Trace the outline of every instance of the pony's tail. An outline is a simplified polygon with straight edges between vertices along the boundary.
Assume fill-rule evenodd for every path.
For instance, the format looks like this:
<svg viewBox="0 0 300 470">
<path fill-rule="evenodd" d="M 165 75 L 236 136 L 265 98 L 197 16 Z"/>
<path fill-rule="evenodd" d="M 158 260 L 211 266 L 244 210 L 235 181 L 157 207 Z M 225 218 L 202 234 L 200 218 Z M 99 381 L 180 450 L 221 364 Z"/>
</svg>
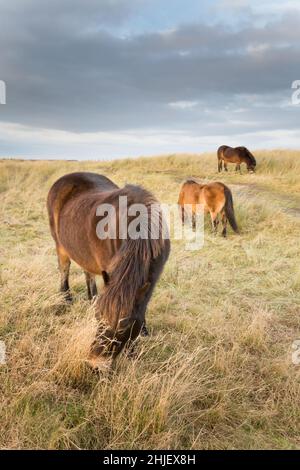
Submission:
<svg viewBox="0 0 300 470">
<path fill-rule="evenodd" d="M 225 205 L 224 207 L 226 216 L 230 224 L 235 233 L 239 233 L 239 230 L 235 217 L 232 194 L 229 188 L 225 186 L 224 188 L 225 198 Z"/>
</svg>

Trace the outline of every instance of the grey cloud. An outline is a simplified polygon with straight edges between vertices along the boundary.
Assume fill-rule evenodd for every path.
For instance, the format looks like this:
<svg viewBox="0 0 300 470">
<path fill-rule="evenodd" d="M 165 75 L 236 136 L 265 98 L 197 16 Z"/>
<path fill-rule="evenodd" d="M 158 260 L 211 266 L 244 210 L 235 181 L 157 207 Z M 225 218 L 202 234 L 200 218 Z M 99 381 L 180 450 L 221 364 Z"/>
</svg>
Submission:
<svg viewBox="0 0 300 470">
<path fill-rule="evenodd" d="M 268 95 L 275 106 L 282 99 L 288 99 L 290 83 L 299 77 L 299 15 L 287 15 L 275 22 L 270 21 L 264 28 L 247 24 L 242 28 L 233 30 L 221 25 L 185 25 L 172 32 L 123 37 L 108 31 L 108 27 L 122 24 L 138 6 L 138 1 L 93 1 L 83 2 L 78 0 L 39 2 L 26 0 L 21 2 L 0 3 L 1 28 L 0 33 L 2 52 L 0 59 L 1 78 L 7 82 L 7 105 L 0 110 L 0 120 L 78 132 L 153 127 L 201 129 L 209 134 L 226 127 L 229 133 L 234 133 L 243 124 L 223 123 L 234 110 L 233 104 L 239 107 L 244 106 L 244 94 L 257 94 L 262 98 Z M 247 102 L 247 121 L 265 122 L 268 129 L 277 126 L 295 127 L 295 110 L 281 110 L 280 115 L 272 116 L 268 107 L 255 108 L 255 101 Z M 197 101 L 198 105 L 186 110 L 170 107 L 167 103 L 186 100 Z M 211 111 L 212 126 L 207 125 L 207 109 Z"/>
</svg>

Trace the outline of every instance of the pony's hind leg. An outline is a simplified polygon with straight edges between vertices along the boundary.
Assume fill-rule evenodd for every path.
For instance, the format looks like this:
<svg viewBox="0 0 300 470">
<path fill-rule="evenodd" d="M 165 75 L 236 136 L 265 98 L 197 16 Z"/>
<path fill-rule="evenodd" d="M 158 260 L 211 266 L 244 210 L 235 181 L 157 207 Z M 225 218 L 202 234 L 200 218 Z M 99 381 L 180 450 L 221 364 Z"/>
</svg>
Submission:
<svg viewBox="0 0 300 470">
<path fill-rule="evenodd" d="M 196 214 L 197 213 L 193 212 L 192 217 L 192 230 L 195 231 L 196 229 L 196 224 L 197 220 L 196 218 Z"/>
<path fill-rule="evenodd" d="M 238 164 L 236 165 L 236 169 L 235 169 L 237 173 L 238 170 L 241 175 L 241 166 L 242 165 Z"/>
<path fill-rule="evenodd" d="M 227 163 L 225 163 L 224 161 L 224 168 L 227 173 L 228 171 Z"/>
<path fill-rule="evenodd" d="M 218 218 L 218 213 L 216 212 L 210 211 L 211 220 L 212 226 L 212 231 L 215 235 L 217 233 L 219 221 Z"/>
<path fill-rule="evenodd" d="M 71 261 L 69 257 L 62 247 L 61 246 L 57 246 L 57 252 L 59 268 L 61 277 L 60 290 L 64 295 L 65 299 L 68 303 L 72 301 L 72 297 L 70 292 L 69 281 L 69 274 Z"/>
<path fill-rule="evenodd" d="M 180 205 L 179 203 L 179 213 L 182 223 L 182 225 L 186 225 L 185 224 L 189 219 L 189 215 L 185 209 L 183 201 Z"/>
<path fill-rule="evenodd" d="M 218 162 L 218 172 L 221 172 L 222 170 L 222 159 L 219 159 Z"/>
<path fill-rule="evenodd" d="M 183 206 L 181 206 L 180 209 L 182 224 L 183 226 L 185 222 L 185 211 Z"/>
<path fill-rule="evenodd" d="M 221 215 L 222 227 L 223 225 L 222 235 L 225 239 L 227 235 L 227 219 L 226 214 L 224 209 L 223 208 Z"/>
<path fill-rule="evenodd" d="M 91 273 L 85 271 L 86 283 L 87 287 L 88 299 L 92 301 L 93 297 L 97 296 L 97 288 L 95 280 L 95 276 L 93 274 L 89 274 Z"/>
</svg>

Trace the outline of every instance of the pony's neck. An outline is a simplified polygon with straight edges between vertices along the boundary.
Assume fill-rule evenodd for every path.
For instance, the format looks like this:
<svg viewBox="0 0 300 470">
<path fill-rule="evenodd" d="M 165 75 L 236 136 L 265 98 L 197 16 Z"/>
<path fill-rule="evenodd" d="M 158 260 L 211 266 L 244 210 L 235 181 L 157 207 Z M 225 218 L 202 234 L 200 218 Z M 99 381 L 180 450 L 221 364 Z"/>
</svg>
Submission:
<svg viewBox="0 0 300 470">
<path fill-rule="evenodd" d="M 128 239 L 124 241 L 121 247 L 113 258 L 109 270 L 109 281 L 102 296 L 100 297 L 98 306 L 101 317 L 105 319 L 112 327 L 116 327 L 120 319 L 130 316 L 133 311 L 138 289 L 144 285 L 148 278 L 151 257 L 151 253 L 147 244 L 148 240 L 139 239 L 135 240 Z"/>
</svg>

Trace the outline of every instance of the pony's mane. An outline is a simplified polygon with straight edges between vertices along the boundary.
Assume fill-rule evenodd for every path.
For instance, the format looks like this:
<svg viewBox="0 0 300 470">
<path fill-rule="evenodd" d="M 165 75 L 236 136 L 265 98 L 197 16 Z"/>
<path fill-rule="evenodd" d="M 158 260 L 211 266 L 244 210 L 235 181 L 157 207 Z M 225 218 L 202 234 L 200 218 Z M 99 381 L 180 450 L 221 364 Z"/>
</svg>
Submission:
<svg viewBox="0 0 300 470">
<path fill-rule="evenodd" d="M 164 242 L 162 234 L 163 227 L 161 211 L 158 202 L 151 193 L 138 186 L 126 185 L 125 187 L 114 192 L 116 197 L 123 196 L 127 196 L 128 200 L 128 207 L 133 204 L 140 203 L 145 205 L 147 209 L 147 215 L 141 222 L 142 226 L 144 221 L 144 229 L 149 231 L 147 240 L 142 238 L 134 239 L 128 238 L 123 241 L 121 247 L 114 256 L 108 268 L 109 280 L 108 284 L 98 302 L 99 310 L 101 313 L 101 318 L 108 323 L 111 327 L 116 328 L 119 319 L 127 317 L 132 312 L 136 298 L 138 289 L 144 285 L 148 280 L 149 272 L 151 261 L 161 255 L 164 249 Z M 154 219 L 158 224 L 157 228 L 159 236 L 158 239 L 152 239 L 151 234 L 151 228 L 153 229 L 155 224 L 150 225 L 150 219 L 151 211 L 158 211 L 158 216 Z"/>
</svg>

